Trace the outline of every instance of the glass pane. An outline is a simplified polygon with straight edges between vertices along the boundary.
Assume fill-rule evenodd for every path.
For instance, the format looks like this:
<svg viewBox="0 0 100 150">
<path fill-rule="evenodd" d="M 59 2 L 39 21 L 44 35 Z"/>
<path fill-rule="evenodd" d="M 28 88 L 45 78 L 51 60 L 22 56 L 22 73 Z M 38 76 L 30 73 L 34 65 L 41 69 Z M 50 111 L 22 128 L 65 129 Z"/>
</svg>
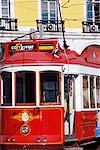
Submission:
<svg viewBox="0 0 100 150">
<path fill-rule="evenodd" d="M 94 6 L 95 14 L 95 19 L 96 23 L 100 23 L 100 3 L 96 3 Z"/>
<path fill-rule="evenodd" d="M 55 20 L 55 14 L 50 14 L 50 20 Z"/>
<path fill-rule="evenodd" d="M 92 20 L 92 13 L 90 12 L 89 11 L 87 15 L 88 19 L 91 18 Z"/>
<path fill-rule="evenodd" d="M 40 73 L 40 80 L 41 88 L 40 86 L 41 92 L 41 103 L 56 102 L 60 102 L 60 95 L 59 80 L 59 75 L 61 74 L 54 72 L 44 72 Z"/>
<path fill-rule="evenodd" d="M 48 2 L 46 1 L 42 1 L 41 5 L 42 13 L 41 14 L 42 20 L 48 20 Z"/>
<path fill-rule="evenodd" d="M 8 9 L 6 8 L 2 8 L 2 14 L 8 14 Z"/>
<path fill-rule="evenodd" d="M 34 72 L 30 72 L 26 71 L 27 72 L 17 72 L 16 75 L 16 103 L 35 103 L 35 95 L 36 91 L 35 88 L 36 90 L 35 85 L 35 74 Z"/>
<path fill-rule="evenodd" d="M 89 77 L 85 76 L 83 78 L 83 104 L 84 108 L 89 108 L 89 101 L 88 88 L 88 78 Z"/>
<path fill-rule="evenodd" d="M 97 99 L 96 98 L 97 103 L 97 107 L 100 108 L 100 77 L 97 77 L 96 80 L 96 97 Z"/>
<path fill-rule="evenodd" d="M 53 9 L 55 9 L 55 2 L 50 2 L 50 10 Z"/>
<path fill-rule="evenodd" d="M 41 14 L 42 20 L 46 19 L 47 20 L 54 20 L 55 19 L 56 20 L 57 13 L 56 15 L 57 12 L 56 1 L 52 0 L 47 1 L 49 0 L 42 0 L 41 5 L 41 10 L 42 10 Z"/>
<path fill-rule="evenodd" d="M 41 6 L 43 10 L 47 10 L 48 7 L 47 2 L 43 2 L 42 1 Z"/>
<path fill-rule="evenodd" d="M 44 11 L 42 14 L 42 20 L 48 20 L 48 13 Z"/>
<path fill-rule="evenodd" d="M 91 108 L 95 108 L 95 88 L 94 81 L 94 77 L 90 77 L 90 102 Z"/>
<path fill-rule="evenodd" d="M 6 15 L 2 15 L 2 18 L 8 18 L 8 16 Z"/>
<path fill-rule="evenodd" d="M 11 105 L 12 103 L 12 74 L 8 72 L 4 72 L 2 73 L 3 87 L 3 104 Z"/>
<path fill-rule="evenodd" d="M 7 0 L 1 0 L 1 5 L 3 6 L 7 6 Z"/>
<path fill-rule="evenodd" d="M 88 11 L 91 11 L 92 13 L 92 4 L 90 3 L 86 5 L 88 6 L 87 7 Z"/>
<path fill-rule="evenodd" d="M 87 21 L 90 21 L 91 22 L 93 18 L 92 9 L 92 3 L 87 3 Z"/>
</svg>

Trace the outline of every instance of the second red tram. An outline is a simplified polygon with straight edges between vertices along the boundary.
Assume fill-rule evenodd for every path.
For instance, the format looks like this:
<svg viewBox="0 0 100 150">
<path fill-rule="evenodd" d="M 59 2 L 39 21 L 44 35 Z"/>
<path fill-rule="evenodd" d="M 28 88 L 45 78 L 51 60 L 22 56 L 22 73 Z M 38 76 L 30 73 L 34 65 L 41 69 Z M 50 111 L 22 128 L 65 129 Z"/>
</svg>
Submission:
<svg viewBox="0 0 100 150">
<path fill-rule="evenodd" d="M 73 51 L 69 50 L 61 49 L 57 39 L 35 39 L 37 40 L 25 41 L 7 42 L 5 45 L 4 55 L 0 62 L 0 146 L 1 150 L 16 150 L 51 149 L 63 149 L 64 143 L 75 141 L 79 144 L 88 141 L 99 140 L 100 136 L 100 49 L 97 48 L 93 49 L 84 50 L 82 54 L 80 55 Z"/>
</svg>

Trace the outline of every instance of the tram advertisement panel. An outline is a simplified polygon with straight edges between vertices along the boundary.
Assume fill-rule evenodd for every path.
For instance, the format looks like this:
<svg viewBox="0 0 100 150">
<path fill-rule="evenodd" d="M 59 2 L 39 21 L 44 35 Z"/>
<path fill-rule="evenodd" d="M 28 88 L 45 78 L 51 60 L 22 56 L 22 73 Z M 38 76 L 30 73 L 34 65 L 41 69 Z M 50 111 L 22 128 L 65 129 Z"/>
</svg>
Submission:
<svg viewBox="0 0 100 150">
<path fill-rule="evenodd" d="M 96 136 L 99 137 L 100 137 L 100 111 L 99 109 L 96 113 Z"/>
</svg>

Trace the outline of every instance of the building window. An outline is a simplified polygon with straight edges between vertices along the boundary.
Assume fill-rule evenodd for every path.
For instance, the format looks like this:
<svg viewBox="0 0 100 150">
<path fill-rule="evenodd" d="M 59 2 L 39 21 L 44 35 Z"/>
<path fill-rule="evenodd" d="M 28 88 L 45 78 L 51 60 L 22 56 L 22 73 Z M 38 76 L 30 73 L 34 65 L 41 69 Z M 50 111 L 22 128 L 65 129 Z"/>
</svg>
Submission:
<svg viewBox="0 0 100 150">
<path fill-rule="evenodd" d="M 100 0 L 95 0 L 94 9 L 95 21 L 97 24 L 100 23 Z"/>
<path fill-rule="evenodd" d="M 87 1 L 87 6 L 86 4 L 87 8 L 87 21 L 89 22 L 93 22 L 93 13 L 92 9 L 93 11 L 92 2 L 88 0 Z"/>
<path fill-rule="evenodd" d="M 100 0 L 87 0 L 87 8 L 86 6 L 87 10 L 87 21 L 89 22 L 93 22 L 98 25 L 100 22 Z"/>
<path fill-rule="evenodd" d="M 46 0 L 41 0 L 41 12 L 42 10 L 41 15 L 41 19 L 44 20 L 57 20 L 57 1 L 55 0 L 48 0 L 50 1 Z"/>
<path fill-rule="evenodd" d="M 10 17 L 10 0 L 1 0 L 1 6 L 2 18 L 6 18 Z"/>
</svg>

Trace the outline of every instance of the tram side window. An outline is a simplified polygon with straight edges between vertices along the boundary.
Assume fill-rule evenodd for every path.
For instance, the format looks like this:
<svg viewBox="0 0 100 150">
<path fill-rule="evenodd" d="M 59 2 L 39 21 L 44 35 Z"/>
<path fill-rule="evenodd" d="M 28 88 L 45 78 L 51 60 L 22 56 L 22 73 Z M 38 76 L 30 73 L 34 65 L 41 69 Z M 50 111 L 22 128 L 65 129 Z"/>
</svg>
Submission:
<svg viewBox="0 0 100 150">
<path fill-rule="evenodd" d="M 96 95 L 97 107 L 100 108 L 100 77 L 96 77 Z"/>
<path fill-rule="evenodd" d="M 35 88 L 36 90 L 35 83 L 35 73 L 31 71 L 20 71 L 16 73 L 16 101 L 17 105 L 19 102 L 20 104 L 25 103 L 23 104 L 28 103 L 35 103 L 36 96 L 35 92 L 36 94 Z"/>
<path fill-rule="evenodd" d="M 41 103 L 55 103 L 53 102 L 58 103 L 60 103 L 60 73 L 52 71 L 49 71 L 45 72 L 41 72 L 40 75 L 40 83 L 41 97 Z"/>
<path fill-rule="evenodd" d="M 83 104 L 84 108 L 89 108 L 89 100 L 88 87 L 88 76 L 83 76 Z"/>
<path fill-rule="evenodd" d="M 95 83 L 94 82 L 95 78 L 91 76 L 90 77 L 90 102 L 91 108 L 95 108 Z"/>
<path fill-rule="evenodd" d="M 12 74 L 9 72 L 4 72 L 2 73 L 3 87 L 3 104 L 6 105 L 11 105 L 12 103 Z"/>
</svg>

